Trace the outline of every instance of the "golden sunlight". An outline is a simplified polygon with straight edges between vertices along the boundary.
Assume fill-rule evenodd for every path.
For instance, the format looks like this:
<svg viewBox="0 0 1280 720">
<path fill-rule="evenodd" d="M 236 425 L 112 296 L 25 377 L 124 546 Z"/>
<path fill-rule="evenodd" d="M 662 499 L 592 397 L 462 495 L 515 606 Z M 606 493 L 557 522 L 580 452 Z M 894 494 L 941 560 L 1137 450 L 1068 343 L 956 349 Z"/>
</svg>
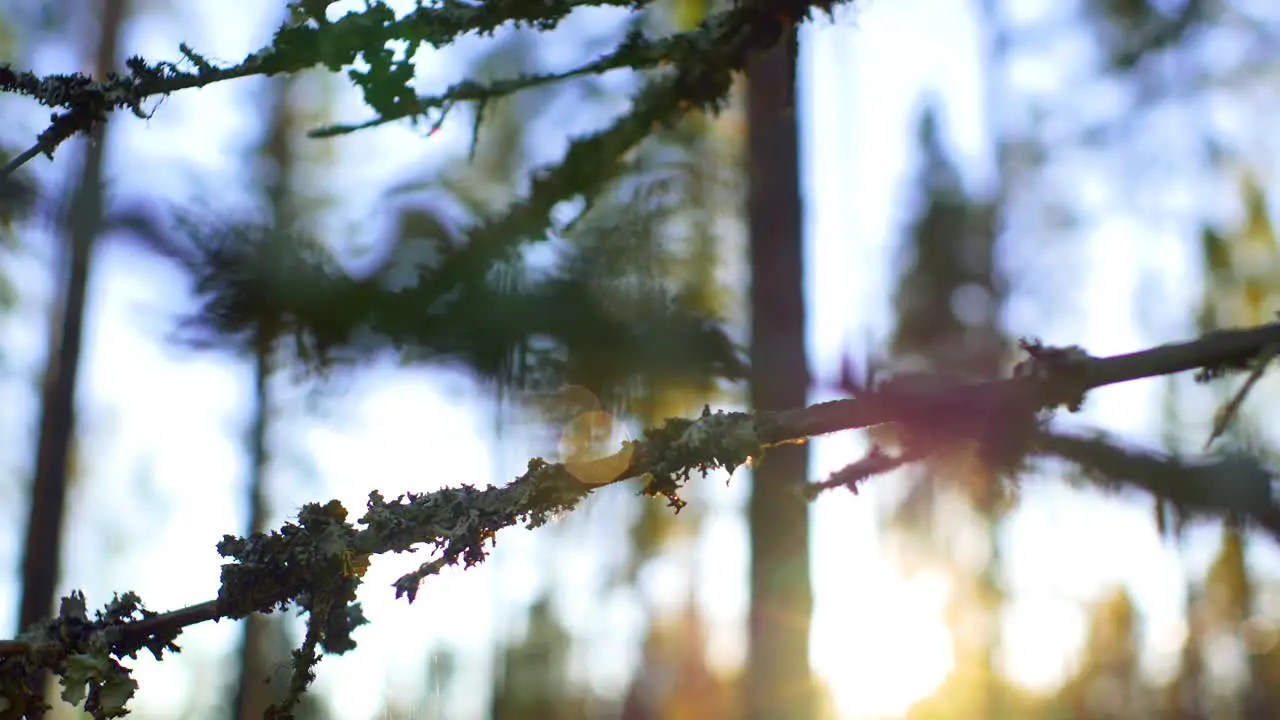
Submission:
<svg viewBox="0 0 1280 720">
<path fill-rule="evenodd" d="M 816 670 L 830 687 L 840 718 L 881 718 L 902 716 L 913 703 L 926 696 L 942 683 L 953 667 L 950 635 L 944 620 L 944 612 L 949 593 L 949 581 L 939 573 L 924 572 L 909 580 L 894 574 L 853 592 L 861 594 L 858 611 L 827 616 L 820 631 L 813 638 L 813 659 Z"/>
</svg>

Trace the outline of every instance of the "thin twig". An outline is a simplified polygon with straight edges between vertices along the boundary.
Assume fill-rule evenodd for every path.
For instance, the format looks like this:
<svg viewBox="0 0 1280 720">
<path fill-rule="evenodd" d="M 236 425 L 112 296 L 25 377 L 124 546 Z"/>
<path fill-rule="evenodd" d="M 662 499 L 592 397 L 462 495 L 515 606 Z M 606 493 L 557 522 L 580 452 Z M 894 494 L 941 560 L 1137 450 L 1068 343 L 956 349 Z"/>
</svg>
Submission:
<svg viewBox="0 0 1280 720">
<path fill-rule="evenodd" d="M 1265 349 L 1254 362 L 1254 366 L 1245 382 L 1226 404 L 1215 413 L 1215 418 L 1212 430 L 1204 445 L 1204 450 L 1208 450 L 1213 441 L 1222 435 L 1235 417 L 1248 394 L 1263 374 L 1266 368 L 1280 353 L 1280 344 L 1271 344 Z"/>
<path fill-rule="evenodd" d="M 47 151 L 47 144 L 44 140 L 40 140 L 26 150 L 10 159 L 0 170 L 0 178 L 4 178 L 10 175 L 27 162 L 43 152 Z"/>
<path fill-rule="evenodd" d="M 826 480 L 807 484 L 803 489 L 806 498 L 812 500 L 825 491 L 841 487 L 846 488 L 855 495 L 859 494 L 860 486 L 866 481 L 875 476 L 881 475 L 904 465 L 923 459 L 928 453 L 918 450 L 907 450 L 895 455 L 889 454 L 879 446 L 873 446 L 864 457 L 830 474 Z"/>
<path fill-rule="evenodd" d="M 32 147 L 15 157 L 0 170 L 0 179 L 7 177 L 28 161 L 42 153 L 51 157 L 60 144 L 79 132 L 87 132 L 93 127 L 95 122 L 102 122 L 103 118 L 86 108 L 75 107 L 68 111 L 54 116 L 49 126 L 38 137 L 37 141 Z"/>
</svg>

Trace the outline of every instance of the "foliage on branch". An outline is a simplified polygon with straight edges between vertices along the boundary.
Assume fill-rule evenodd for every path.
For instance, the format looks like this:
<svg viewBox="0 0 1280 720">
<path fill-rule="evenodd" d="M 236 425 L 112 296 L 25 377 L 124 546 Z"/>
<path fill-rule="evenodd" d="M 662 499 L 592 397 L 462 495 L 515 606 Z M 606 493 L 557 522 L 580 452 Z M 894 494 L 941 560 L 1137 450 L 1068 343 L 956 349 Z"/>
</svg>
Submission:
<svg viewBox="0 0 1280 720">
<path fill-rule="evenodd" d="M 326 12 L 329 2 L 310 0 L 294 3 L 294 18 L 276 31 L 272 43 L 231 66 L 218 66 L 185 44 L 179 46 L 183 61 L 149 62 L 135 55 L 126 62 L 128 71 L 96 81 L 81 74 L 40 76 L 0 64 L 0 90 L 29 97 L 58 111 L 35 145 L 0 168 L 3 177 L 42 152 L 50 157 L 61 142 L 106 120 L 109 112 L 126 108 L 145 118 L 147 99 L 237 78 L 297 73 L 320 65 L 335 73 L 344 69 L 378 117 L 361 127 L 407 118 L 426 119 L 429 114 L 466 100 L 483 101 L 556 80 L 620 69 L 667 69 L 635 98 L 632 110 L 603 132 L 575 141 L 558 172 L 543 173 L 521 212 L 510 212 L 508 223 L 495 223 L 492 234 L 513 239 L 506 231 L 525 214 L 548 210 L 546 200 L 553 202 L 584 192 L 606 176 L 622 155 L 658 124 L 665 124 L 694 109 L 718 110 L 726 99 L 734 73 L 743 69 L 751 55 L 775 45 L 786 27 L 808 18 L 816 8 L 830 12 L 836 1 L 774 0 L 744 3 L 710 16 L 695 30 L 657 39 L 631 31 L 611 54 L 566 73 L 498 81 L 487 86 L 464 82 L 437 96 L 419 96 L 413 88 L 414 57 L 421 46 L 444 47 L 466 34 L 490 35 L 502 26 L 526 26 L 542 31 L 554 30 L 575 8 L 610 5 L 639 11 L 651 3 L 644 0 L 558 0 L 469 3 L 454 1 L 420 6 L 400 17 L 381 0 L 367 0 L 366 8 L 329 21 Z M 351 131 L 356 126 L 321 129 L 319 135 Z M 391 45 L 408 46 L 402 56 Z"/>
<path fill-rule="evenodd" d="M 486 102 L 539 83 L 619 69 L 656 70 L 645 82 L 629 110 L 601 131 L 574 139 L 560 163 L 535 171 L 526 197 L 464 229 L 465 243 L 434 237 L 438 260 L 409 281 L 388 289 L 385 276 L 353 281 L 314 252 L 284 253 L 277 244 L 257 242 L 253 228 L 223 228 L 214 243 L 206 227 L 190 246 L 197 250 L 201 289 L 211 297 L 200 323 L 222 332 L 257 329 L 267 317 L 297 338 L 301 355 L 325 362 L 333 351 L 367 353 L 370 345 L 423 347 L 422 338 L 454 338 L 427 353 L 473 360 L 483 375 L 521 376 L 523 368 L 511 367 L 510 342 L 475 344 L 473 335 L 541 334 L 561 341 L 570 354 L 584 344 L 607 344 L 613 358 L 665 358 L 670 348 L 703 350 L 713 375 L 740 380 L 745 370 L 723 333 L 700 317 L 660 301 L 648 303 L 649 333 L 636 335 L 634 325 L 572 338 L 573 330 L 607 326 L 610 314 L 573 283 L 553 282 L 517 293 L 495 292 L 486 282 L 495 264 L 510 263 L 522 243 L 548 239 L 568 229 L 555 227 L 550 213 L 563 202 L 582 199 L 587 209 L 573 223 L 588 222 L 595 199 L 626 169 L 629 154 L 656 129 L 698 109 L 717 111 L 726 100 L 734 73 L 743 68 L 751 54 L 775 44 L 786 25 L 806 17 L 814 7 L 807 3 L 748 3 L 710 16 L 698 29 L 656 38 L 631 30 L 612 53 L 559 76 L 520 77 L 483 83 L 467 82 L 432 97 L 412 96 L 412 52 L 397 61 L 387 43 L 444 45 L 468 32 L 488 33 L 506 22 L 550 30 L 580 3 L 446 5 L 434 8 L 421 7 L 397 19 L 386 5 L 375 3 L 332 22 L 318 22 L 326 3 L 299 4 L 304 20 L 281 27 L 272 45 L 229 67 L 215 67 L 184 44 L 186 63 L 129 61 L 130 74 L 96 82 L 82 76 L 36 77 L 6 69 L 0 72 L 0 88 L 27 94 L 52 107 L 130 107 L 139 113 L 146 98 L 234 78 L 296 71 L 322 63 L 332 69 L 368 64 L 368 69 L 349 71 L 378 116 L 371 124 L 412 117 L 438 125 L 448 107 L 467 101 Z M 467 305 L 508 308 L 479 318 L 458 311 Z M 676 339 L 657 353 L 645 351 L 659 335 Z M 599 390 L 606 379 L 570 378 Z M 546 312 L 546 306 L 578 309 L 577 315 Z M 352 126 L 323 129 L 321 135 L 352 130 Z M 36 150 L 52 150 L 43 137 Z M 511 327 L 491 327 L 500 320 Z"/>
</svg>

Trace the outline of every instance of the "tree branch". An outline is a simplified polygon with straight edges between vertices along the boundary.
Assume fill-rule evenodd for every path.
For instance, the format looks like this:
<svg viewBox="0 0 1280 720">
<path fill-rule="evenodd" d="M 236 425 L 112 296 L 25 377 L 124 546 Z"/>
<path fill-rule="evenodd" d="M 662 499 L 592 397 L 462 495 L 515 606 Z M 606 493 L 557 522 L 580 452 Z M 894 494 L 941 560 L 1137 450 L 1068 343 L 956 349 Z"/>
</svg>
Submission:
<svg viewBox="0 0 1280 720">
<path fill-rule="evenodd" d="M 141 103 L 147 98 L 250 76 L 295 73 L 321 64 L 333 72 L 364 62 L 368 69 L 349 69 L 347 74 L 379 117 L 357 126 L 338 126 L 316 131 L 319 136 L 337 134 L 397 119 L 415 117 L 459 101 L 488 99 L 536 84 L 623 68 L 643 69 L 672 64 L 677 80 L 666 97 L 671 107 L 647 108 L 647 114 L 664 116 L 722 102 L 729 92 L 726 76 L 744 68 L 748 55 L 776 44 L 785 25 L 806 19 L 815 8 L 829 11 L 834 2 L 819 0 L 779 0 L 742 4 L 710 16 L 697 30 L 655 40 L 632 31 L 611 54 L 566 73 L 510 79 L 488 86 L 462 82 L 440 97 L 419 97 L 412 89 L 414 51 L 423 44 L 441 48 L 467 33 L 489 34 L 502 25 L 526 25 L 549 32 L 578 7 L 617 6 L 640 10 L 652 0 L 549 0 L 540 3 L 498 2 L 421 6 L 398 19 L 390 7 L 378 1 L 331 22 L 320 15 L 301 22 L 294 18 L 278 28 L 270 44 L 232 66 L 218 67 L 183 43 L 179 48 L 190 71 L 173 62 L 148 63 L 137 55 L 126 60 L 127 74 L 109 74 L 101 83 L 81 74 L 40 76 L 0 63 L 0 91 L 28 96 L 48 107 L 65 109 L 33 147 L 0 168 L 1 179 L 38 154 L 50 155 L 60 142 L 105 120 L 109 112 L 126 107 L 145 118 Z M 401 61 L 386 47 L 390 42 L 407 43 L 411 51 Z"/>
<path fill-rule="evenodd" d="M 1280 502 L 1275 493 L 1276 474 L 1261 464 L 1258 459 L 1244 454 L 1234 454 L 1212 460 L 1189 462 L 1178 457 L 1137 448 L 1122 447 L 1100 436 L 1089 437 L 1077 435 L 1046 433 L 1036 440 L 1036 449 L 1041 453 L 1059 457 L 1080 466 L 1097 485 L 1112 489 L 1130 487 L 1146 491 L 1162 502 L 1168 502 L 1183 515 L 1226 515 L 1253 522 L 1280 542 Z"/>
<path fill-rule="evenodd" d="M 640 477 L 644 495 L 663 496 L 677 512 L 684 504 L 678 492 L 694 473 L 723 468 L 730 471 L 778 444 L 803 441 L 812 436 L 894 422 L 929 427 L 928 438 L 989 438 L 989 421 L 996 416 L 1026 426 L 1026 415 L 1059 406 L 1078 407 L 1086 391 L 1104 385 L 1196 369 L 1204 379 L 1242 368 L 1280 340 L 1280 323 L 1252 328 L 1215 332 L 1194 340 L 1106 358 L 1092 358 L 1078 348 L 1049 348 L 1024 342 L 1029 358 L 1016 367 L 1010 379 L 961 386 L 892 379 L 855 397 L 782 412 L 709 412 L 696 419 L 670 419 L 613 455 L 583 463 L 550 463 L 534 458 L 525 473 L 506 485 L 481 489 L 466 485 L 424 494 L 405 494 L 390 502 L 371 492 L 366 513 L 353 526 L 339 502 L 304 506 L 297 521 L 269 534 L 223 538 L 218 551 L 232 562 L 224 563 L 218 599 L 161 615 L 145 611 L 131 593 L 115 600 L 91 623 L 74 596 L 65 599 L 61 616 L 29 629 L 16 640 L 0 642 L 0 682 L 9 703 L 23 692 L 20 679 L 34 670 L 52 670 L 66 677 L 69 658 L 91 654 L 117 668 L 89 682 L 121 682 L 129 673 L 115 661 L 149 648 L 158 658 L 185 626 L 298 605 L 310 613 L 311 634 L 327 652 L 343 652 L 355 646 L 349 632 L 365 621 L 353 599 L 369 555 L 411 551 L 423 544 L 433 547 L 435 558 L 395 582 L 396 594 L 414 601 L 420 581 L 449 565 L 482 563 L 498 530 L 515 525 L 537 527 L 570 510 L 596 488 Z M 1042 433 L 1030 435 L 1025 451 L 1057 455 L 1095 470 L 1111 480 L 1139 486 L 1190 510 L 1237 513 L 1253 518 L 1280 539 L 1280 510 L 1270 493 L 1271 475 L 1258 465 L 1233 460 L 1193 466 L 1083 438 Z M 306 676 L 315 660 L 304 661 L 298 672 Z M 849 472 L 848 477 L 860 482 L 869 472 Z M 901 464 L 880 459 L 880 470 Z M 814 483 L 817 490 L 844 483 Z M 854 469 L 877 470 L 874 462 Z"/>
</svg>

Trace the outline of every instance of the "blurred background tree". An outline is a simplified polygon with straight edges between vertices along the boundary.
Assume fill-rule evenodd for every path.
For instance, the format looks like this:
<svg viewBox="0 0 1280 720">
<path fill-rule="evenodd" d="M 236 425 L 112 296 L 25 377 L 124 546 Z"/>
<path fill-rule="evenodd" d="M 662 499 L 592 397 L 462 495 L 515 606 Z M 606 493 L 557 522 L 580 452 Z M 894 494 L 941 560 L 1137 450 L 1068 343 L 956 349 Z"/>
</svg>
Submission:
<svg viewBox="0 0 1280 720">
<path fill-rule="evenodd" d="M 1071 291 L 1059 283 L 1076 271 L 1051 271 L 1045 263 L 1080 263 L 1054 239 L 1070 237 L 1107 214 L 1129 217 L 1152 236 L 1185 231 L 1216 206 L 1183 202 L 1186 187 L 1220 188 L 1240 162 L 1243 138 L 1216 120 L 1253 105 L 1259 88 L 1274 79 L 1275 58 L 1267 39 L 1275 33 L 1275 16 L 1231 3 L 1190 2 L 1180 3 L 1090 2 L 1011 22 L 1013 8 L 985 2 L 983 14 L 1004 52 L 1006 67 L 997 73 L 1006 93 L 991 122 L 1016 123 L 1000 166 L 1019 172 L 1014 191 L 998 193 L 1025 249 L 1003 254 L 1016 291 L 1031 279 L 1048 287 L 1037 296 L 1069 307 Z M 1019 717 L 1267 717 L 1276 711 L 1261 670 L 1274 645 L 1274 618 L 1262 619 L 1253 608 L 1251 574 L 1242 551 L 1249 533 L 1229 522 L 1203 585 L 1191 580 L 1185 640 L 1178 670 L 1162 694 L 1161 681 L 1142 668 L 1141 612 L 1123 587 L 1090 603 L 1084 644 L 1074 669 L 1056 693 L 1030 699 Z M 1204 300 L 1190 314 L 1200 332 L 1269 320 L 1273 311 L 1274 255 L 1263 191 L 1246 181 L 1245 219 L 1237 249 L 1215 231 L 1203 232 Z M 1085 39 L 1082 56 L 1091 59 L 1065 71 L 1075 89 L 1062 95 L 1020 84 L 1016 72 L 1052 42 L 1076 42 Z M 1179 419 L 1203 414 L 1203 390 L 1188 388 L 1184 378 L 1172 380 L 1166 390 L 1164 418 L 1174 453 L 1187 453 L 1202 425 Z M 923 717 L 998 717 L 1006 714 L 960 709 L 962 693 L 982 693 L 982 675 L 967 675 L 960 652 L 949 683 L 913 710 Z M 1138 266 L 1151 275 L 1168 272 L 1166 257 L 1138 232 L 1133 240 L 1117 240 L 1102 262 L 1114 262 L 1138 246 Z M 1140 332 L 1161 336 L 1168 327 L 1189 324 L 1157 312 L 1160 299 L 1151 293 L 1166 281 L 1151 278 L 1139 301 Z M 1226 442 L 1268 458 L 1273 456 L 1263 430 L 1244 419 Z M 1126 191 L 1092 195 L 1107 198 L 1102 206 L 1081 194 L 1081 179 L 1102 175 Z M 932 323 L 948 315 L 945 305 L 917 319 L 922 338 L 946 337 Z M 932 537 L 939 532 L 935 513 L 907 532 Z M 1168 515 L 1175 510 L 1157 506 L 1153 525 L 1184 524 Z M 1239 53 L 1218 52 L 1226 37 L 1238 44 Z M 978 645 L 998 653 L 998 635 Z M 959 603 L 982 607 L 981 595 L 965 601 Z M 962 221 L 944 225 L 954 237 Z M 903 291 L 908 301 L 931 297 Z M 1244 136 L 1259 141 L 1256 131 L 1244 127 Z M 999 534 L 992 534 L 989 546 L 999 548 Z M 1220 391 L 1219 405 L 1235 390 Z M 941 513 L 954 521 L 965 514 Z M 1073 17 L 1083 22 L 1053 24 Z M 968 627 L 991 627 L 970 621 Z"/>
<path fill-rule="evenodd" d="M 48 350 L 42 375 L 38 424 L 25 537 L 22 546 L 21 592 L 18 627 L 25 627 L 55 612 L 55 591 L 63 561 L 63 529 L 66 518 L 69 493 L 78 474 L 76 446 L 78 441 L 77 406 L 87 299 L 95 242 L 103 227 L 103 182 L 107 129 L 102 125 L 94 130 L 80 160 L 80 171 L 59 219 L 59 243 L 54 276 L 55 296 L 49 311 Z M 129 13 L 125 0 L 103 0 L 98 25 L 76 29 L 92 38 L 84 44 L 96 48 L 91 61 L 94 75 L 103 75 L 115 66 L 120 38 Z"/>
</svg>

